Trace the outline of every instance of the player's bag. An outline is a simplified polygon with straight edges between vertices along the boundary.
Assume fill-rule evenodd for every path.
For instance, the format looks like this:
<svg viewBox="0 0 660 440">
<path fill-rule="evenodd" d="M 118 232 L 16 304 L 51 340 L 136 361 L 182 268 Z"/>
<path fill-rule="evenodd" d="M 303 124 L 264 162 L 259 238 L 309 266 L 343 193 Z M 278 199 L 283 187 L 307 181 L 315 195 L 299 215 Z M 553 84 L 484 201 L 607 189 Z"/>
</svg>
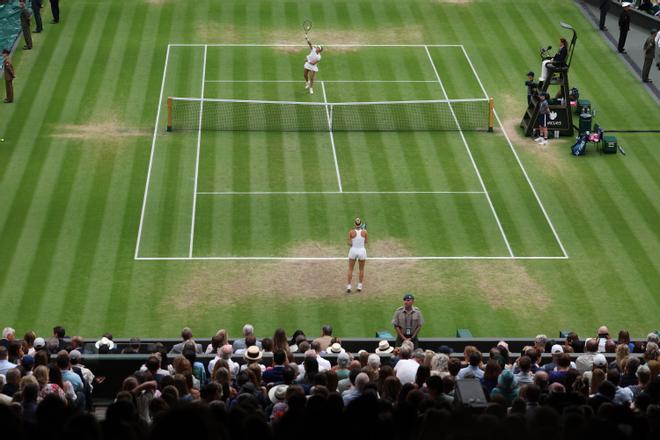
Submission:
<svg viewBox="0 0 660 440">
<path fill-rule="evenodd" d="M 578 136 L 575 144 L 572 145 L 571 150 L 571 154 L 575 156 L 581 156 L 585 154 L 586 154 L 586 146 L 588 139 L 588 134 L 583 134 L 585 135 Z"/>
</svg>

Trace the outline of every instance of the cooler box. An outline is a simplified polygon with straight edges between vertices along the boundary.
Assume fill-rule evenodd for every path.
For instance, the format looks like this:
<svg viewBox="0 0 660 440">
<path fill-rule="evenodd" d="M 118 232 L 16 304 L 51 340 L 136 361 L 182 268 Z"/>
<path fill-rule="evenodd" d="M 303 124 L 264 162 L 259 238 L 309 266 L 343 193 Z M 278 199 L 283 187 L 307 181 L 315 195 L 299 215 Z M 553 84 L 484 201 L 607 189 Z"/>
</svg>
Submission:
<svg viewBox="0 0 660 440">
<path fill-rule="evenodd" d="M 613 154 L 617 153 L 618 146 L 617 139 L 615 136 L 604 136 L 603 139 L 602 149 L 603 153 Z"/>
</svg>

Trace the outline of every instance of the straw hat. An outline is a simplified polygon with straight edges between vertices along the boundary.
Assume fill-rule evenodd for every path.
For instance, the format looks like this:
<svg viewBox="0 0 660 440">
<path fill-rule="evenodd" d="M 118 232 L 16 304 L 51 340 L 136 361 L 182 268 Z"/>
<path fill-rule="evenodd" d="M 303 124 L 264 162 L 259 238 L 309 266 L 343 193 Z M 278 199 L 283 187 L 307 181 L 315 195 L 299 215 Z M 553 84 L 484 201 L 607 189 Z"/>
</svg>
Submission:
<svg viewBox="0 0 660 440">
<path fill-rule="evenodd" d="M 246 361 L 257 361 L 261 359 L 263 354 L 257 346 L 249 346 L 243 354 L 243 356 Z"/>
<path fill-rule="evenodd" d="M 341 344 L 336 342 L 337 343 L 333 343 L 327 350 L 327 353 L 332 354 L 339 354 L 345 351 L 342 347 Z"/>
<path fill-rule="evenodd" d="M 389 343 L 387 340 L 381 340 L 378 345 L 378 347 L 375 351 L 375 353 L 380 354 L 384 354 L 391 353 L 394 349 Z"/>
</svg>

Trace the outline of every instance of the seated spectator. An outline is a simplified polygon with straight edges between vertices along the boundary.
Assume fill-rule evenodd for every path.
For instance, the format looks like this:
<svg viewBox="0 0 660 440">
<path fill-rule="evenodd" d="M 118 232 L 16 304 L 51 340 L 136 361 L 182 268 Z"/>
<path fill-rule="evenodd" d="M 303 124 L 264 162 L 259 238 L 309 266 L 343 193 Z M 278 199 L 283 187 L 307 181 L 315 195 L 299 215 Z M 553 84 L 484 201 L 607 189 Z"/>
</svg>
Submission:
<svg viewBox="0 0 660 440">
<path fill-rule="evenodd" d="M 350 363 L 348 368 L 349 372 L 348 376 L 344 379 L 338 381 L 338 387 L 337 385 L 338 392 L 342 393 L 350 388 L 354 381 L 356 375 L 361 372 L 362 367 L 359 361 L 353 359 Z M 352 376 L 351 373 L 355 373 Z"/>
<path fill-rule="evenodd" d="M 333 330 L 331 325 L 324 325 L 322 328 L 322 332 L 321 336 L 312 341 L 318 343 L 321 351 L 326 351 L 328 347 L 332 344 L 332 334 Z"/>
<path fill-rule="evenodd" d="M 596 339 L 598 344 L 597 352 L 602 353 L 606 352 L 606 346 L 607 342 L 611 340 L 609 333 L 608 326 L 601 326 L 598 330 Z"/>
<path fill-rule="evenodd" d="M 507 407 L 511 406 L 513 400 L 518 397 L 519 390 L 516 379 L 510 370 L 505 370 L 499 375 L 497 385 L 492 391 L 490 395 L 491 399 L 499 396 L 503 400 Z"/>
<path fill-rule="evenodd" d="M 435 376 L 439 376 L 442 378 L 449 375 L 448 367 L 449 361 L 449 356 L 443 353 L 435 353 L 431 360 L 431 375 Z"/>
<path fill-rule="evenodd" d="M 193 336 L 192 330 L 188 327 L 183 327 L 181 334 L 182 342 L 175 344 L 170 351 L 170 354 L 182 354 L 184 348 L 189 341 L 194 344 L 195 352 L 198 354 L 202 354 L 203 352 L 202 346 L 194 341 Z"/>
<path fill-rule="evenodd" d="M 33 356 L 36 350 L 34 348 L 34 344 L 36 337 L 37 337 L 35 332 L 31 330 L 30 330 L 25 333 L 25 334 L 23 338 L 23 352 L 28 355 Z"/>
<path fill-rule="evenodd" d="M 66 349 L 68 344 L 68 339 L 66 336 L 66 332 L 63 326 L 55 326 L 53 329 L 53 334 L 52 338 L 57 339 L 57 348 L 53 351 L 50 352 L 54 354 L 60 351 Z"/>
<path fill-rule="evenodd" d="M 123 354 L 140 354 L 141 350 L 141 342 L 139 338 L 135 337 L 131 338 L 129 343 L 127 347 L 126 347 L 120 352 Z"/>
<path fill-rule="evenodd" d="M 563 353 L 558 356 L 556 361 L 555 368 L 550 372 L 549 377 L 549 383 L 560 383 L 566 386 L 566 378 L 568 374 L 568 371 L 572 368 L 571 365 L 572 364 L 570 356 L 566 353 Z"/>
<path fill-rule="evenodd" d="M 237 375 L 240 365 L 232 360 L 231 357 L 233 353 L 233 348 L 231 344 L 224 344 L 218 351 L 215 358 L 210 361 L 208 365 L 208 370 L 212 377 L 213 373 L 216 364 L 220 359 L 224 360 L 226 364 L 226 368 L 228 368 L 232 375 Z"/>
<path fill-rule="evenodd" d="M 182 355 L 188 360 L 192 367 L 192 375 L 198 380 L 200 384 L 200 388 L 207 383 L 206 371 L 202 362 L 197 361 L 197 355 L 195 346 L 193 341 L 187 341 L 184 347 Z"/>
<path fill-rule="evenodd" d="M 532 363 L 531 359 L 527 356 L 522 356 L 518 359 L 517 364 L 519 371 L 515 376 L 517 382 L 521 386 L 533 383 L 534 375 L 531 370 Z"/>
<path fill-rule="evenodd" d="M 44 365 L 40 365 L 35 368 L 34 372 L 34 376 L 37 380 L 40 388 L 39 395 L 39 399 L 43 400 L 47 395 L 51 394 L 55 395 L 64 401 L 66 401 L 66 396 L 63 388 L 57 383 L 51 381 L 50 376 L 50 372 L 48 367 Z"/>
<path fill-rule="evenodd" d="M 281 349 L 276 349 L 273 353 L 273 365 L 265 370 L 262 375 L 263 382 L 267 385 L 272 384 L 281 384 L 283 380 L 283 371 L 287 361 L 287 357 L 285 351 Z"/>
<path fill-rule="evenodd" d="M 246 339 L 251 336 L 254 337 L 255 345 L 261 349 L 261 343 L 254 334 L 254 327 L 250 324 L 245 324 L 242 330 L 243 337 L 235 340 L 233 344 L 233 349 L 235 353 L 239 354 L 237 350 L 243 350 L 247 348 Z"/>
<path fill-rule="evenodd" d="M 252 345 L 247 348 L 243 353 L 243 357 L 246 363 L 240 367 L 240 371 L 246 370 L 253 364 L 257 365 L 262 372 L 265 370 L 265 366 L 259 362 L 262 359 L 263 353 L 256 345 Z"/>
<path fill-rule="evenodd" d="M 489 359 L 487 363 L 485 368 L 484 375 L 480 380 L 483 389 L 486 396 L 490 396 L 491 391 L 497 386 L 497 381 L 502 369 L 498 361 L 494 359 Z"/>
<path fill-rule="evenodd" d="M 598 340 L 590 338 L 585 341 L 585 348 L 584 346 L 585 353 L 579 356 L 576 360 L 576 367 L 578 371 L 582 374 L 588 371 L 591 371 L 593 366 L 593 359 L 598 353 Z"/>
<path fill-rule="evenodd" d="M 411 359 L 412 354 L 413 344 L 406 341 L 404 341 L 401 345 L 399 352 L 399 359 L 394 367 L 394 371 L 401 384 L 414 383 L 414 382 L 419 364 L 416 359 Z"/>
<path fill-rule="evenodd" d="M 617 405 L 625 405 L 629 407 L 632 403 L 634 396 L 632 390 L 626 387 L 621 387 L 619 382 L 620 376 L 618 370 L 614 369 L 610 369 L 607 373 L 607 380 L 615 385 L 615 395 L 613 399 L 613 403 Z"/>
<path fill-rule="evenodd" d="M 534 347 L 536 351 L 542 354 L 545 352 L 548 340 L 547 336 L 543 334 L 540 334 L 535 337 L 534 342 Z"/>
<path fill-rule="evenodd" d="M 482 354 L 478 351 L 472 351 L 469 357 L 469 365 L 461 369 L 458 374 L 458 379 L 463 379 L 469 376 L 479 379 L 482 379 L 484 376 L 484 371 L 480 368 L 482 361 Z"/>
<path fill-rule="evenodd" d="M 115 352 L 116 345 L 112 338 L 112 334 L 106 333 L 96 342 L 94 346 L 98 354 L 110 354 Z M 49 352 L 51 349 L 51 340 L 49 343 Z"/>
<path fill-rule="evenodd" d="M 207 346 L 205 353 L 208 354 L 218 354 L 218 349 L 229 343 L 228 342 L 229 338 L 227 330 L 223 329 L 219 329 L 216 333 L 211 339 L 211 342 Z"/>
<path fill-rule="evenodd" d="M 629 353 L 633 353 L 635 350 L 635 345 L 631 340 L 630 335 L 628 331 L 624 329 L 623 329 L 619 331 L 619 332 L 617 340 L 617 345 L 623 344 L 628 346 L 629 350 Z"/>
<path fill-rule="evenodd" d="M 323 372 L 331 369 L 331 363 L 327 360 L 321 357 L 321 345 L 317 342 L 311 342 L 311 350 L 315 353 L 319 368 L 319 372 Z"/>
<path fill-rule="evenodd" d="M 569 332 L 564 343 L 563 349 L 565 353 L 573 353 L 578 351 L 582 351 L 583 345 L 580 341 L 577 333 L 573 332 Z"/>
<path fill-rule="evenodd" d="M 3 329 L 2 334 L 2 339 L 0 339 L 0 347 L 3 347 L 8 348 L 11 342 L 15 341 L 15 331 L 12 327 L 7 327 Z"/>
<path fill-rule="evenodd" d="M 273 337 L 273 352 L 277 350 L 281 350 L 288 354 L 291 350 L 288 343 L 286 335 L 285 330 L 281 328 L 275 330 Z"/>
<path fill-rule="evenodd" d="M 339 342 L 335 342 L 330 345 L 325 351 L 326 354 L 335 355 L 337 355 L 345 351 L 344 349 Z"/>
<path fill-rule="evenodd" d="M 640 360 L 636 357 L 628 357 L 622 361 L 623 374 L 620 379 L 621 386 L 628 386 L 637 385 L 638 381 L 636 373 L 640 365 Z"/>
<path fill-rule="evenodd" d="M 16 368 L 17 365 L 13 363 L 8 361 L 8 351 L 7 347 L 3 346 L 0 346 L 0 374 L 6 375 L 9 370 L 15 368 Z"/>
<path fill-rule="evenodd" d="M 337 364 L 332 367 L 332 371 L 334 371 L 337 376 L 338 380 L 342 380 L 348 378 L 349 372 L 348 365 L 350 361 L 350 356 L 346 352 L 342 353 L 337 356 Z"/>
<path fill-rule="evenodd" d="M 651 372 L 649 367 L 645 365 L 640 365 L 636 370 L 636 376 L 638 383 L 634 385 L 630 385 L 629 388 L 633 396 L 633 399 L 636 399 L 640 393 L 644 391 L 650 382 L 651 378 Z"/>
<path fill-rule="evenodd" d="M 358 373 L 355 378 L 354 382 L 351 388 L 342 394 L 344 405 L 348 405 L 362 395 L 366 386 L 369 382 L 369 376 L 365 373 Z"/>
<path fill-rule="evenodd" d="M 557 369 L 557 361 L 564 352 L 564 348 L 560 345 L 556 344 L 551 347 L 552 360 L 553 361 L 543 366 L 543 369 L 549 373 Z M 570 364 L 570 368 L 576 368 L 575 364 L 571 360 Z M 570 356 L 569 359 L 570 361 Z"/>
<path fill-rule="evenodd" d="M 19 387 L 21 376 L 19 368 L 13 368 L 6 371 L 5 377 L 5 383 L 0 391 L 1 393 L 10 397 L 13 397 L 15 393 L 19 391 Z"/>
<path fill-rule="evenodd" d="M 624 370 L 623 361 L 627 360 L 629 356 L 629 348 L 627 344 L 621 344 L 617 346 L 615 351 L 616 355 L 615 360 L 610 363 L 608 367 L 610 369 L 616 369 L 619 373 L 623 374 Z"/>
<path fill-rule="evenodd" d="M 305 341 L 306 337 L 303 331 L 301 330 L 296 330 L 292 335 L 291 339 L 289 343 L 289 348 L 292 353 L 300 352 L 299 347 L 300 342 Z"/>
</svg>

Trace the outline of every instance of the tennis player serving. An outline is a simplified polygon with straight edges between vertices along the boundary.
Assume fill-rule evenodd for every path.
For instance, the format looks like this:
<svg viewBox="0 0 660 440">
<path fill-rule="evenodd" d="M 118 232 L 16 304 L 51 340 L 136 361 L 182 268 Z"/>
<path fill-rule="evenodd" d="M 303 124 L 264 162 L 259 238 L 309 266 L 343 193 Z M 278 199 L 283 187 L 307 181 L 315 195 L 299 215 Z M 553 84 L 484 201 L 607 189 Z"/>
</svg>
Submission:
<svg viewBox="0 0 660 440">
<path fill-rule="evenodd" d="M 352 282 L 353 272 L 356 260 L 359 262 L 359 280 L 356 291 L 361 292 L 363 288 L 364 275 L 367 256 L 365 245 L 367 244 L 368 238 L 367 232 L 360 218 L 356 218 L 354 221 L 354 226 L 349 232 L 347 241 L 350 248 L 348 256 L 348 283 L 346 289 L 347 293 L 350 293 L 352 289 Z"/>
<path fill-rule="evenodd" d="M 306 37 L 307 43 L 310 49 L 310 53 L 307 55 L 306 60 L 304 66 L 304 76 L 306 83 L 305 89 L 309 89 L 310 94 L 314 94 L 313 88 L 315 77 L 318 70 L 318 64 L 321 59 L 321 52 L 323 51 L 323 47 L 320 45 L 312 45 L 308 38 Z"/>
</svg>

